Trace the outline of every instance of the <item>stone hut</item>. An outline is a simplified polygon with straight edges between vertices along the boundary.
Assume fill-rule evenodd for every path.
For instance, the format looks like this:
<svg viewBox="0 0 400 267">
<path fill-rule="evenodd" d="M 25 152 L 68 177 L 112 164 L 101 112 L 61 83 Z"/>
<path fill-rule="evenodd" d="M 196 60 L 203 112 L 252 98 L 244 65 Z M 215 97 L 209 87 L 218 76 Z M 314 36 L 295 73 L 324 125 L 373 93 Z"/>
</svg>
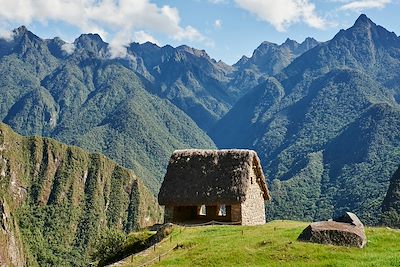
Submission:
<svg viewBox="0 0 400 267">
<path fill-rule="evenodd" d="M 259 159 L 255 151 L 249 150 L 177 150 L 171 156 L 166 174 L 158 196 L 159 204 L 165 206 L 165 222 L 189 222 L 198 223 L 211 221 L 230 222 L 245 225 L 257 225 L 265 223 L 265 201 L 271 199 Z"/>
</svg>

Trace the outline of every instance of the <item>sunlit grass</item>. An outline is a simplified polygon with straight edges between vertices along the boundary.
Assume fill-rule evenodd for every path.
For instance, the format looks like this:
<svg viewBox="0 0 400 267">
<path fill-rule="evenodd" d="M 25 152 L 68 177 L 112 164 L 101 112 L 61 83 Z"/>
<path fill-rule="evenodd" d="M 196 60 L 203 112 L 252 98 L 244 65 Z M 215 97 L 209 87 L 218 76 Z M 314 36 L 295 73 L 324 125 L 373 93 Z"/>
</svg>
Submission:
<svg viewBox="0 0 400 267">
<path fill-rule="evenodd" d="M 285 221 L 274 221 L 264 225 L 252 227 L 244 226 L 214 226 L 183 228 L 176 228 L 172 235 L 172 240 L 167 239 L 154 250 L 150 250 L 144 255 L 128 259 L 125 266 L 138 266 L 155 258 L 153 266 L 400 266 L 400 231 L 381 228 L 366 228 L 368 243 L 365 249 L 332 246 L 298 242 L 297 237 L 308 224 L 303 222 Z M 178 245 L 180 247 L 159 258 L 158 257 Z"/>
</svg>

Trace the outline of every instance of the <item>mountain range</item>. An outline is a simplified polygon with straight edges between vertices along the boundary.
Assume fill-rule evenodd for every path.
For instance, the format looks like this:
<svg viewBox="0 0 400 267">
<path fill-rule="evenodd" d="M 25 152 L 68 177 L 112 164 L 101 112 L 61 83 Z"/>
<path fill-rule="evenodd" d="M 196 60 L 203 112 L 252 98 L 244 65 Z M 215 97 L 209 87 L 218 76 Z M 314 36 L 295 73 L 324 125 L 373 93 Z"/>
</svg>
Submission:
<svg viewBox="0 0 400 267">
<path fill-rule="evenodd" d="M 316 40 L 308 38 L 301 44 L 289 39 L 284 43 L 280 45 L 267 42 L 262 43 L 253 53 L 250 58 L 244 57 L 231 67 L 221 61 L 217 62 L 213 59 L 203 50 L 199 50 L 185 46 L 174 48 L 170 46 L 159 47 L 149 42 L 141 45 L 136 43 L 131 44 L 128 48 L 128 52 L 132 57 L 132 69 L 143 77 L 148 83 L 150 90 L 158 96 L 169 100 L 192 118 L 202 130 L 208 131 L 212 125 L 228 112 L 234 103 L 250 89 L 267 77 L 277 73 L 285 67 L 296 57 L 318 44 Z"/>
<path fill-rule="evenodd" d="M 44 40 L 29 32 L 24 26 L 14 30 L 14 40 L 0 43 L 1 56 L 0 61 L 0 73 L 3 78 L 0 82 L 1 98 L 0 118 L 19 133 L 26 135 L 36 135 L 52 137 L 65 143 L 82 147 L 94 152 L 101 152 L 125 166 L 134 170 L 155 193 L 157 190 L 170 154 L 177 148 L 195 147 L 214 148 L 213 142 L 186 114 L 168 101 L 160 98 L 148 92 L 138 74 L 125 66 L 128 62 L 118 59 L 110 59 L 107 55 L 107 44 L 96 34 L 81 35 L 74 43 L 75 53 L 69 54 L 63 50 L 64 42 L 59 39 Z"/>
<path fill-rule="evenodd" d="M 264 164 L 264 170 L 271 181 L 272 203 L 266 207 L 270 218 L 306 219 L 310 220 L 331 218 L 349 210 L 355 212 L 368 224 L 378 223 L 381 203 L 388 187 L 390 177 L 400 161 L 400 108 L 399 104 L 400 86 L 400 73 L 395 70 L 400 68 L 400 37 L 375 24 L 364 15 L 360 15 L 352 28 L 341 30 L 332 40 L 322 43 L 302 54 L 280 72 L 252 89 L 237 102 L 233 107 L 214 127 L 210 134 L 218 147 L 245 147 L 257 150 Z"/>
<path fill-rule="evenodd" d="M 291 219 L 312 220 L 329 218 L 349 210 L 357 213 L 366 224 L 376 224 L 380 221 L 381 204 L 388 188 L 390 178 L 400 162 L 399 104 L 400 100 L 400 37 L 375 23 L 362 14 L 351 28 L 338 32 L 330 41 L 320 43 L 309 37 L 301 44 L 289 39 L 281 45 L 264 42 L 254 51 L 251 57 L 243 57 L 233 66 L 212 59 L 205 51 L 183 46 L 175 47 L 132 43 L 127 48 L 127 57 L 114 59 L 109 52 L 109 45 L 96 34 L 83 34 L 70 45 L 59 38 L 45 40 L 38 37 L 24 27 L 15 30 L 13 40 L 0 40 L 0 88 L 1 94 L 0 119 L 20 134 L 52 137 L 70 145 L 76 145 L 94 152 L 101 152 L 141 177 L 153 193 L 157 192 L 170 155 L 175 148 L 248 148 L 256 150 L 260 157 L 272 192 L 272 202 L 267 204 L 268 219 Z"/>
</svg>

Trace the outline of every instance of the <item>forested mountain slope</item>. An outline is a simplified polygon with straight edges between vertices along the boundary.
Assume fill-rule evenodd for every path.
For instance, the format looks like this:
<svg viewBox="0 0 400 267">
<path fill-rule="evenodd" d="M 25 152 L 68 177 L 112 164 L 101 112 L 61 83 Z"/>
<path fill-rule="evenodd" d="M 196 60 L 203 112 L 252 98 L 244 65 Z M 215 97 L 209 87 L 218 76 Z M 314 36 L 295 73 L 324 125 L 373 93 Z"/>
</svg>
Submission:
<svg viewBox="0 0 400 267">
<path fill-rule="evenodd" d="M 279 45 L 266 41 L 260 44 L 254 51 L 250 58 L 243 56 L 237 63 L 233 65 L 236 68 L 229 86 L 237 88 L 240 88 L 241 96 L 246 93 L 252 88 L 263 82 L 267 77 L 275 75 L 282 71 L 286 67 L 296 58 L 309 50 L 319 44 L 314 38 L 306 38 L 302 43 L 298 43 L 295 41 L 288 38 L 283 44 Z"/>
<path fill-rule="evenodd" d="M 14 31 L 13 40 L 0 40 L 0 93 L 0 119 L 18 132 L 27 135 L 39 135 L 53 137 L 63 142 L 103 153 L 125 166 L 132 169 L 143 178 L 153 191 L 157 191 L 170 154 L 176 148 L 215 148 L 214 144 L 205 132 L 227 112 L 238 99 L 255 85 L 290 63 L 293 59 L 317 44 L 315 40 L 309 38 L 301 44 L 288 39 L 283 45 L 268 44 L 269 49 L 265 49 L 266 43 L 262 44 L 245 63 L 243 59 L 233 66 L 218 62 L 208 56 L 206 52 L 185 46 L 174 47 L 168 46 L 161 47 L 150 43 L 138 44 L 133 42 L 127 49 L 127 56 L 120 58 L 113 58 L 109 51 L 109 44 L 105 43 L 98 34 L 83 34 L 70 45 L 59 38 L 43 40 L 22 26 Z M 266 69 L 264 65 L 271 61 Z"/>
<path fill-rule="evenodd" d="M 187 114 L 203 129 L 207 131 L 217 121 L 226 114 L 235 102 L 249 90 L 268 76 L 275 74 L 285 67 L 297 57 L 319 43 L 312 38 L 308 38 L 301 44 L 289 39 L 281 45 L 265 42 L 255 49 L 251 58 L 244 57 L 234 65 L 230 66 L 221 61 L 217 62 L 213 59 L 203 50 L 199 50 L 182 45 L 176 48 L 169 46 L 160 47 L 150 43 L 140 44 L 134 43 L 130 45 L 128 51 L 133 55 L 130 67 L 147 80 L 152 92 L 163 98 L 168 99 Z"/>
<path fill-rule="evenodd" d="M 365 15 L 361 15 L 352 28 L 341 31 L 331 40 L 314 47 L 297 58 L 281 72 L 254 88 L 242 98 L 237 103 L 217 124 L 211 132 L 211 136 L 219 147 L 251 148 L 256 150 L 264 163 L 264 170 L 271 182 L 273 203 L 267 206 L 269 219 L 282 218 L 315 220 L 335 216 L 346 210 L 350 210 L 356 213 L 367 223 L 375 223 L 379 221 L 380 206 L 388 186 L 390 174 L 397 168 L 400 157 L 400 110 L 398 101 L 400 93 L 400 75 L 397 71 L 400 67 L 400 38 L 368 19 Z"/>
<path fill-rule="evenodd" d="M 6 124 L 0 123 L 0 266 L 87 266 L 90 260 L 89 255 L 101 231 L 109 228 L 132 231 L 160 221 L 162 214 L 155 198 L 144 185 L 143 181 L 131 171 L 124 168 L 100 154 L 91 154 L 77 147 L 70 147 L 51 139 L 36 137 L 23 137 L 15 133 Z"/>
<path fill-rule="evenodd" d="M 213 142 L 185 113 L 169 102 L 149 93 L 144 87 L 143 81 L 127 66 L 127 60 L 111 59 L 108 53 L 108 45 L 96 34 L 81 35 L 74 43 L 75 49 L 72 54 L 63 50 L 65 44 L 61 39 L 45 40 L 41 39 L 30 32 L 23 26 L 14 31 L 14 40 L 0 42 L 0 72 L 2 79 L 0 79 L 0 119 L 18 132 L 27 135 L 39 135 L 52 137 L 66 143 L 80 146 L 93 151 L 102 152 L 124 166 L 133 169 L 153 191 L 157 190 L 170 154 L 176 149 L 192 147 L 214 148 Z"/>
<path fill-rule="evenodd" d="M 390 185 L 382 205 L 382 218 L 381 223 L 392 227 L 400 228 L 400 166 L 392 177 L 390 181 Z"/>
</svg>

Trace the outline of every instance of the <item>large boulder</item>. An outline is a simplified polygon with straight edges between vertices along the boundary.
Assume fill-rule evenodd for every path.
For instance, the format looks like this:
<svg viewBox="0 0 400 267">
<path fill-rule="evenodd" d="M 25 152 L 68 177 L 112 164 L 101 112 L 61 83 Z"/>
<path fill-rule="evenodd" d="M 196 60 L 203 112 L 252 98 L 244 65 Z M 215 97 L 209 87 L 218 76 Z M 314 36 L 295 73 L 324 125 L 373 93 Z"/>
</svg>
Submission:
<svg viewBox="0 0 400 267">
<path fill-rule="evenodd" d="M 363 224 L 357 216 L 353 213 L 349 212 L 345 212 L 343 215 L 333 220 L 334 221 L 338 222 L 347 223 L 352 225 L 362 227 L 363 229 L 364 225 Z"/>
<path fill-rule="evenodd" d="M 332 221 L 323 221 L 311 223 L 307 228 L 306 227 L 297 239 L 301 241 L 316 243 L 343 246 L 349 246 L 362 248 L 367 244 L 367 239 L 365 234 L 364 227 L 362 223 L 355 214 L 348 212 L 347 211 L 344 215 Z"/>
</svg>

